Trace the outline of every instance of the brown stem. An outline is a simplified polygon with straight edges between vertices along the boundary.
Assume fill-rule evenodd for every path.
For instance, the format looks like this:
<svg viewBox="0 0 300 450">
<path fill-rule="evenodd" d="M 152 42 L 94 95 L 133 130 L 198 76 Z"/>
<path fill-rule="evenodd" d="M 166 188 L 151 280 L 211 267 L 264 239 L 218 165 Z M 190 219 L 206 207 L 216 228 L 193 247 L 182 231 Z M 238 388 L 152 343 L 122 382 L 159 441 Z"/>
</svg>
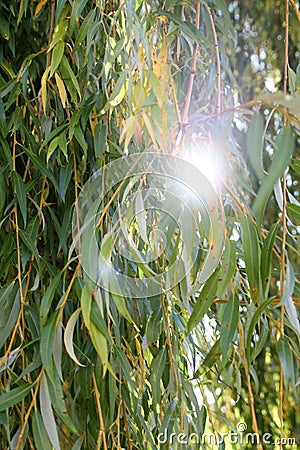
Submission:
<svg viewBox="0 0 300 450">
<path fill-rule="evenodd" d="M 217 69 L 217 75 L 216 73 L 217 81 L 217 92 L 218 90 L 217 97 L 217 110 L 218 114 L 220 113 L 221 109 L 221 63 L 219 51 L 218 39 L 214 22 L 212 13 L 211 8 L 204 4 L 204 6 L 208 12 L 211 25 L 214 38 L 214 43 L 216 51 Z"/>
<path fill-rule="evenodd" d="M 300 14 L 296 4 L 294 0 L 289 0 L 291 5 L 292 5 L 293 8 L 297 18 L 297 19 L 300 24 Z"/>
<path fill-rule="evenodd" d="M 188 115 L 193 87 L 196 70 L 197 55 L 198 49 L 198 43 L 196 42 L 194 43 L 192 61 L 191 65 L 189 83 L 186 95 L 185 102 L 184 110 L 182 116 L 182 121 L 181 119 L 182 124 L 186 124 L 188 121 Z M 200 0 L 196 0 L 196 8 L 195 25 L 197 29 L 199 29 L 200 19 Z"/>
<path fill-rule="evenodd" d="M 51 43 L 54 30 L 55 18 L 55 0 L 51 0 L 51 9 L 50 24 L 48 40 L 48 48 L 49 48 Z M 48 51 L 46 61 L 46 69 L 50 66 L 51 60 L 51 52 Z"/>
<path fill-rule="evenodd" d="M 248 389 L 249 399 L 250 408 L 252 420 L 252 428 L 254 432 L 258 436 L 259 436 L 259 432 L 257 422 L 255 409 L 255 405 L 251 382 L 250 373 L 245 351 L 244 340 L 244 333 L 241 321 L 238 322 L 239 336 L 240 343 L 242 358 L 243 356 L 244 365 L 246 376 L 246 380 Z M 263 450 L 263 449 L 260 443 L 258 445 L 259 450 Z"/>
<path fill-rule="evenodd" d="M 281 258 L 281 271 L 280 294 L 280 298 L 282 299 L 284 291 L 286 261 L 285 253 L 287 231 L 286 214 L 286 205 L 287 201 L 286 190 L 287 187 L 286 182 L 286 175 L 284 172 L 282 184 L 283 197 L 282 218 L 282 235 Z M 283 90 L 285 94 L 287 92 L 288 72 L 288 54 L 289 32 L 289 0 L 285 0 L 285 29 L 284 52 L 284 71 Z M 280 431 L 280 449 L 282 449 L 282 444 L 284 436 L 284 374 L 282 365 L 280 361 L 280 376 L 279 399 L 279 409 Z M 284 317 L 285 309 L 284 305 L 281 305 L 280 330 L 280 335 L 284 336 Z M 286 127 L 287 119 L 287 114 L 285 110 L 284 117 L 284 124 Z"/>
</svg>

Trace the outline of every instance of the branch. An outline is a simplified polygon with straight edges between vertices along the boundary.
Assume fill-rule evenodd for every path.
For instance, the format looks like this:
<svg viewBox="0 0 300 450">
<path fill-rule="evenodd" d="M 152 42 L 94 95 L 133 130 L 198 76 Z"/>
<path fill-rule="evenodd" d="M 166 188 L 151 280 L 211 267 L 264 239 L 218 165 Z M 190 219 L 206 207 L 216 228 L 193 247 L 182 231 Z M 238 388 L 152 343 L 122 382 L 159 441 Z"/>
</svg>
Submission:
<svg viewBox="0 0 300 450">
<path fill-rule="evenodd" d="M 296 4 L 294 0 L 289 0 L 295 12 L 298 22 L 300 23 L 300 14 Z"/>
<path fill-rule="evenodd" d="M 186 124 L 188 121 L 188 113 L 190 105 L 191 100 L 191 96 L 193 87 L 194 79 L 196 71 L 196 64 L 198 48 L 198 43 L 196 42 L 194 43 L 192 61 L 190 73 L 189 83 L 187 91 L 185 100 L 185 104 L 181 122 L 182 124 Z M 196 10 L 195 25 L 197 29 L 199 29 L 200 19 L 200 0 L 196 0 Z"/>
<path fill-rule="evenodd" d="M 204 6 L 208 12 L 214 38 L 214 42 L 216 50 L 217 70 L 217 75 L 216 73 L 217 81 L 217 88 L 218 92 L 217 97 L 217 112 L 220 113 L 221 109 L 221 65 L 220 56 L 219 52 L 218 39 L 214 22 L 211 10 L 212 9 L 205 4 L 204 5 Z"/>
</svg>

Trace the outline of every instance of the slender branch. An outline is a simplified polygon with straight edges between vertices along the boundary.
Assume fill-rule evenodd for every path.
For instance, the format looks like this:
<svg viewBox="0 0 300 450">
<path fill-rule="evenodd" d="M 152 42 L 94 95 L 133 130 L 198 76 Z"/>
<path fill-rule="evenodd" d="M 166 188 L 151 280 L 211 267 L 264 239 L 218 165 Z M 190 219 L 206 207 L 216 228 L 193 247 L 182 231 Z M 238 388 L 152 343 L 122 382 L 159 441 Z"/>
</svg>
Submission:
<svg viewBox="0 0 300 450">
<path fill-rule="evenodd" d="M 217 92 L 218 90 L 217 97 L 217 112 L 220 113 L 221 109 L 221 63 L 219 51 L 218 39 L 214 22 L 212 13 L 211 8 L 204 4 L 204 6 L 208 12 L 214 38 L 214 43 L 216 51 L 217 71 L 216 78 L 217 76 Z"/>
<path fill-rule="evenodd" d="M 37 378 L 35 382 L 36 383 L 36 387 L 32 397 L 32 400 L 28 409 L 25 416 L 21 431 L 20 432 L 17 444 L 14 450 L 18 450 L 23 443 L 24 434 L 26 426 L 28 422 L 32 408 L 36 405 L 36 400 L 37 394 L 39 390 L 40 382 L 42 375 L 44 372 L 44 368 L 42 368 L 40 373 Z"/>
<path fill-rule="evenodd" d="M 287 186 L 286 181 L 286 172 L 283 175 L 282 187 L 283 195 L 282 218 L 282 235 L 281 258 L 281 272 L 280 295 L 281 300 L 284 292 L 286 260 L 285 254 L 287 230 L 286 211 L 287 198 L 286 193 Z M 283 90 L 285 94 L 287 92 L 288 72 L 288 54 L 289 32 L 289 0 L 285 0 L 285 29 L 284 52 L 284 71 Z M 284 432 L 284 377 L 282 365 L 280 361 L 280 376 L 279 399 L 279 409 L 280 431 L 280 449 L 282 449 L 282 444 L 285 433 Z M 284 334 L 284 317 L 285 309 L 284 305 L 281 305 L 280 328 L 280 339 Z M 284 119 L 284 125 L 286 125 L 287 119 L 287 115 L 285 110 Z"/>
<path fill-rule="evenodd" d="M 297 18 L 297 19 L 300 24 L 300 13 L 294 0 L 289 0 L 291 5 L 293 8 Z"/>
<path fill-rule="evenodd" d="M 50 25 L 48 39 L 48 49 L 50 46 L 54 30 L 55 18 L 55 0 L 51 0 L 51 8 Z M 51 60 L 51 52 L 48 51 L 46 61 L 46 69 L 50 66 Z"/>
<path fill-rule="evenodd" d="M 186 124 L 188 121 L 188 115 L 193 87 L 195 74 L 196 72 L 196 67 L 198 48 L 198 43 L 194 42 L 192 61 L 191 65 L 189 82 L 185 100 L 185 104 L 184 109 L 182 116 L 182 124 Z M 200 0 L 196 0 L 196 8 L 195 25 L 197 29 L 199 29 L 200 21 Z"/>
<path fill-rule="evenodd" d="M 249 396 L 249 401 L 251 413 L 252 421 L 252 428 L 254 432 L 258 435 L 259 435 L 259 433 L 256 416 L 254 398 L 252 389 L 249 368 L 246 356 L 245 348 L 244 343 L 244 333 L 241 321 L 238 322 L 239 336 L 240 344 L 242 356 L 243 358 L 247 384 Z M 258 448 L 259 450 L 263 450 L 263 449 L 260 443 L 258 443 Z"/>
<path fill-rule="evenodd" d="M 105 430 L 100 400 L 100 392 L 99 392 L 94 372 L 93 371 L 92 376 L 93 385 L 95 393 L 95 397 L 97 408 L 99 420 L 99 433 L 97 443 L 97 450 L 100 450 L 101 446 L 102 436 L 103 438 L 103 444 L 104 450 L 107 450 L 107 446 L 105 434 Z"/>
</svg>

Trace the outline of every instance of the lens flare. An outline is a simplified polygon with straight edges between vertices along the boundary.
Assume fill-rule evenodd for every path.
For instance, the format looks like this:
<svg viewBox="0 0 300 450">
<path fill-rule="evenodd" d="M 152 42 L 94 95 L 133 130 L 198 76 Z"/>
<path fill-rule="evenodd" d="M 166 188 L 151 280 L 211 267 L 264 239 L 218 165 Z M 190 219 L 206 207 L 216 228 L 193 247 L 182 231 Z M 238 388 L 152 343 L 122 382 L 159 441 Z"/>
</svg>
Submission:
<svg viewBox="0 0 300 450">
<path fill-rule="evenodd" d="M 221 178 L 224 174 L 225 169 L 220 156 L 219 152 L 213 152 L 213 149 L 205 146 L 203 147 L 199 146 L 198 148 L 194 148 L 185 150 L 182 155 L 183 158 L 195 167 L 205 176 L 215 189 L 219 188 Z"/>
</svg>

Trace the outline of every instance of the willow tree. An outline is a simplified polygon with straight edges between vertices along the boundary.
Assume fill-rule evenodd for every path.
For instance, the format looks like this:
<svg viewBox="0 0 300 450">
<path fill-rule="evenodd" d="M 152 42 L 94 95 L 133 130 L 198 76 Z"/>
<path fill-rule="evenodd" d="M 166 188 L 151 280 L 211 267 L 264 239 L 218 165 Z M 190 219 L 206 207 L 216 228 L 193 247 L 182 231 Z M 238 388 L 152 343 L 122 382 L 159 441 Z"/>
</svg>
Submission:
<svg viewBox="0 0 300 450">
<path fill-rule="evenodd" d="M 300 328 L 297 312 L 300 294 L 299 269 L 299 174 L 300 74 L 298 40 L 299 12 L 295 1 L 276 2 L 274 16 L 269 2 L 244 3 L 222 1 L 158 1 L 26 0 L 0 1 L 0 145 L 1 276 L 0 301 L 0 448 L 53 449 L 137 449 L 204 448 L 231 448 L 239 440 L 248 449 L 261 438 L 258 448 L 282 438 L 280 446 L 299 437 L 299 346 Z M 269 15 L 280 38 L 275 45 L 262 31 Z"/>
</svg>

